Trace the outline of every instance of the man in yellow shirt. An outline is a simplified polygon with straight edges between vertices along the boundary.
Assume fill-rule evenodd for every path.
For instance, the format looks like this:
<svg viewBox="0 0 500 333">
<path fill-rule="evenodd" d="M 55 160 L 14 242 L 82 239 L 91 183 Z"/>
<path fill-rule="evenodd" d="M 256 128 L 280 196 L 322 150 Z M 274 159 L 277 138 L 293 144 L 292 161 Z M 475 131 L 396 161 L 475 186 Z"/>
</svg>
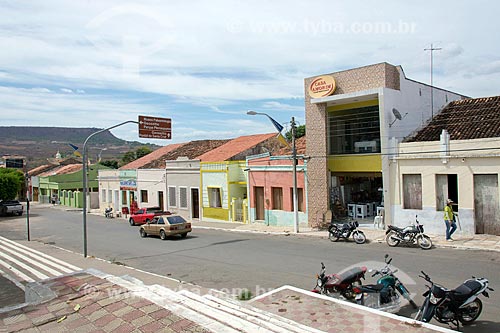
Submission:
<svg viewBox="0 0 500 333">
<path fill-rule="evenodd" d="M 444 218 L 446 226 L 446 240 L 450 242 L 454 240 L 451 237 L 457 228 L 454 217 L 454 214 L 452 206 L 453 201 L 451 199 L 447 199 L 447 203 L 444 209 Z"/>
</svg>

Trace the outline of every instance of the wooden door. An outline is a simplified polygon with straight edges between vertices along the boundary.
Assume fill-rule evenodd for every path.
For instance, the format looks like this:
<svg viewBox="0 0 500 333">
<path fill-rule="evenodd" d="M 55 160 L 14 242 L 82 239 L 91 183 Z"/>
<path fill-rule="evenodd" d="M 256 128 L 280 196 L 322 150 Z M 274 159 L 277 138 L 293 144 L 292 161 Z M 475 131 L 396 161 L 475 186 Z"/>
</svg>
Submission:
<svg viewBox="0 0 500 333">
<path fill-rule="evenodd" d="M 500 215 L 498 212 L 499 203 L 498 186 L 498 174 L 485 174 L 483 175 L 474 175 L 474 199 L 475 225 L 476 233 L 481 234 L 485 234 L 500 235 Z"/>
<path fill-rule="evenodd" d="M 164 200 L 163 191 L 159 191 L 158 194 L 158 201 L 161 212 L 162 211 L 164 210 Z"/>
<path fill-rule="evenodd" d="M 191 188 L 191 214 L 193 219 L 198 219 L 199 217 L 199 193 L 198 188 Z"/>
<path fill-rule="evenodd" d="M 254 187 L 254 203 L 256 215 L 255 218 L 257 220 L 265 220 L 265 215 L 264 217 L 265 212 L 264 201 L 264 187 Z"/>
</svg>

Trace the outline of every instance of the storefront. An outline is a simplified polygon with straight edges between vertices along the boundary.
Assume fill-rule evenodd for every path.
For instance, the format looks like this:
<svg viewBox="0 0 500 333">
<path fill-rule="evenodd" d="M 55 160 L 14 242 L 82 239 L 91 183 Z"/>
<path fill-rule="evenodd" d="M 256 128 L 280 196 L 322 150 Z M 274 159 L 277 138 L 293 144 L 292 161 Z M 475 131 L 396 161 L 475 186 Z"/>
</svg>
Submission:
<svg viewBox="0 0 500 333">
<path fill-rule="evenodd" d="M 428 85 L 407 79 L 401 67 L 383 63 L 363 67 L 305 79 L 306 130 L 308 143 L 306 155 L 311 156 L 308 166 L 308 203 L 309 211 L 324 214 L 335 206 L 341 207 L 344 212 L 358 218 L 372 218 L 382 206 L 390 207 L 388 191 L 390 187 L 389 176 L 389 156 L 395 149 L 397 141 L 402 139 L 421 126 L 436 112 L 450 101 L 465 97 L 439 88 L 432 88 Z M 390 222 L 390 216 L 386 215 L 386 223 Z"/>
</svg>

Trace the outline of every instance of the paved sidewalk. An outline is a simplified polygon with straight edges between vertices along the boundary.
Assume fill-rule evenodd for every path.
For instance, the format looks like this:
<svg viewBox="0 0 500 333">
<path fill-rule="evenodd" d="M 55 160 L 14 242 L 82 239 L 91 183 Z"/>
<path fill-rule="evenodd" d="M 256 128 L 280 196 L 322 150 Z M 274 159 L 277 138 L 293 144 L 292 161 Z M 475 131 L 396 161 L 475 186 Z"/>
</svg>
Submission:
<svg viewBox="0 0 500 333">
<path fill-rule="evenodd" d="M 328 230 L 316 230 L 311 228 L 299 227 L 299 234 L 295 234 L 293 226 L 270 226 L 260 223 L 245 224 L 230 222 L 215 222 L 193 221 L 193 228 L 201 228 L 227 230 L 242 232 L 256 232 L 276 234 L 295 235 L 301 237 L 306 236 L 328 238 Z M 444 235 L 429 235 L 435 247 L 466 249 L 493 251 L 500 252 L 500 236 L 479 234 L 472 236 L 461 236 L 458 231 L 454 236 L 454 242 L 450 242 L 446 241 Z M 369 242 L 385 243 L 385 230 L 376 229 L 368 225 L 361 225 L 360 228 L 365 234 Z"/>
</svg>

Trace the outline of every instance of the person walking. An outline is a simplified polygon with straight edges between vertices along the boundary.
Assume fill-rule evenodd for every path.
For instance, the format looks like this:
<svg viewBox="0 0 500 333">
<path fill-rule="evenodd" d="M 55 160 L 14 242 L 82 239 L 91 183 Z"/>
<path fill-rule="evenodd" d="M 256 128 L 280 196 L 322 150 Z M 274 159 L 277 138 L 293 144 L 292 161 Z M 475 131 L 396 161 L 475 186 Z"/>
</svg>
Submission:
<svg viewBox="0 0 500 333">
<path fill-rule="evenodd" d="M 446 228 L 446 240 L 450 242 L 454 240 L 451 238 L 452 234 L 456 231 L 457 227 L 455 221 L 454 213 L 453 210 L 452 206 L 453 202 L 451 199 L 447 199 L 447 203 L 444 209 L 444 217 Z"/>
</svg>

